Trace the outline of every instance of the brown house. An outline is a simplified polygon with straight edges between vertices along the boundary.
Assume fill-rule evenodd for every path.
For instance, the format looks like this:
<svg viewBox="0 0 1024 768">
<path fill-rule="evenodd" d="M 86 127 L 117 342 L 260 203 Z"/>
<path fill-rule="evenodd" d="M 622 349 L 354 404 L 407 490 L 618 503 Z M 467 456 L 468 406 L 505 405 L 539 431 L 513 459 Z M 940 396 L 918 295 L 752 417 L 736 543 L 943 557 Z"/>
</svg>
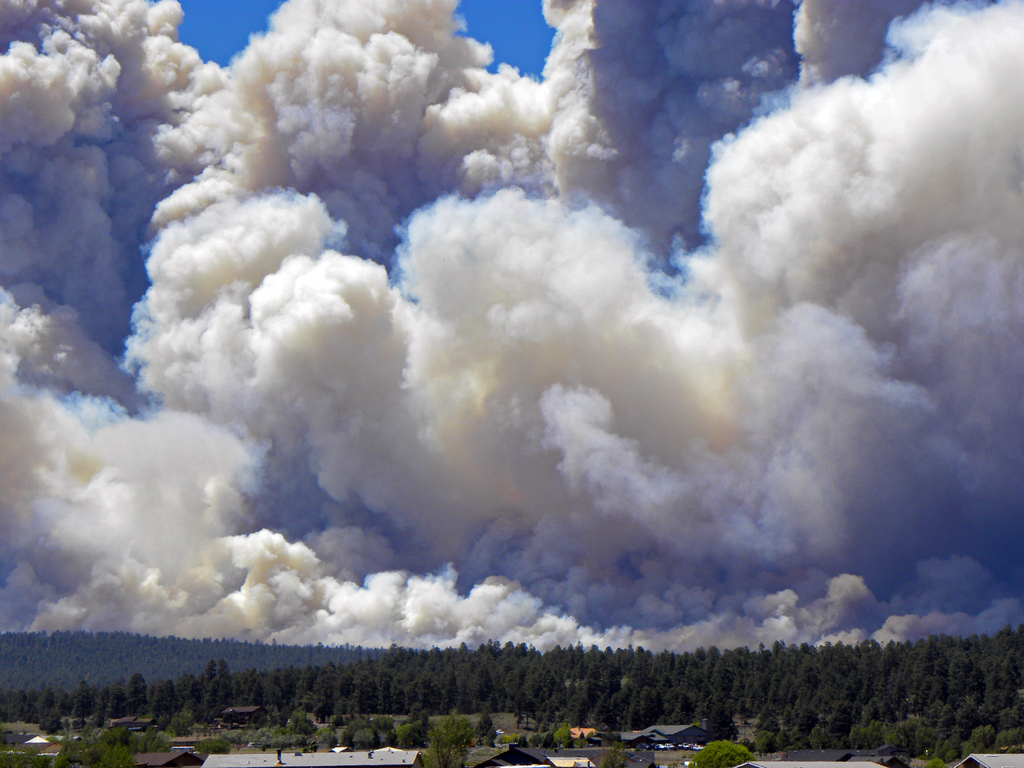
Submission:
<svg viewBox="0 0 1024 768">
<path fill-rule="evenodd" d="M 261 706 L 236 706 L 227 708 L 221 711 L 220 723 L 221 727 L 235 729 L 246 728 L 266 717 L 266 710 Z"/>
</svg>

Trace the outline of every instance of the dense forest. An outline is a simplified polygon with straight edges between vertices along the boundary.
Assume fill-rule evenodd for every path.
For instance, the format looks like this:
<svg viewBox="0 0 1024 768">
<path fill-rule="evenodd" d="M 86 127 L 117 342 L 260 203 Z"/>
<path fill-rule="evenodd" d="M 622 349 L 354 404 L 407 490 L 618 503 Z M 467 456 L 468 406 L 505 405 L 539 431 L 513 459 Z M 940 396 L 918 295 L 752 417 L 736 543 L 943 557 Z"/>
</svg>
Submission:
<svg viewBox="0 0 1024 768">
<path fill-rule="evenodd" d="M 269 670 L 293 666 L 343 664 L 358 660 L 379 657 L 381 651 L 349 646 L 336 647 L 271 645 L 230 640 L 190 639 L 145 636 L 123 632 L 59 632 L 0 633 L 0 688 L 17 689 L 71 688 L 83 680 L 94 685 L 103 685 L 126 680 L 136 672 L 151 680 L 169 680 L 189 672 L 200 673 L 209 661 L 225 660 L 234 669 Z"/>
<path fill-rule="evenodd" d="M 233 672 L 226 659 L 208 662 L 199 674 L 185 673 L 173 679 L 147 679 L 139 671 L 112 685 L 95 686 L 84 681 L 71 689 L 0 690 L 0 718 L 33 722 L 66 718 L 98 724 L 124 714 L 151 715 L 166 725 L 183 710 L 200 722 L 214 720 L 225 706 L 261 705 L 269 711 L 270 725 L 285 724 L 295 709 L 305 710 L 322 722 L 380 715 L 510 712 L 531 728 L 546 729 L 564 722 L 595 725 L 608 730 L 639 729 L 655 723 L 685 723 L 708 717 L 716 738 L 736 737 L 737 724 L 749 723 L 760 752 L 799 747 L 875 747 L 886 741 L 907 747 L 913 755 L 958 755 L 964 749 L 1014 748 L 1024 740 L 1024 702 L 1021 689 L 1024 664 L 1024 627 L 987 636 L 960 638 L 937 636 L 911 643 L 881 645 L 877 643 L 806 645 L 722 651 L 714 647 L 684 654 L 652 653 L 643 649 L 557 648 L 544 654 L 524 645 L 489 643 L 476 648 L 419 651 L 395 647 L 346 664 L 333 663 Z M 159 641 L 153 640 L 153 654 L 160 654 Z"/>
</svg>

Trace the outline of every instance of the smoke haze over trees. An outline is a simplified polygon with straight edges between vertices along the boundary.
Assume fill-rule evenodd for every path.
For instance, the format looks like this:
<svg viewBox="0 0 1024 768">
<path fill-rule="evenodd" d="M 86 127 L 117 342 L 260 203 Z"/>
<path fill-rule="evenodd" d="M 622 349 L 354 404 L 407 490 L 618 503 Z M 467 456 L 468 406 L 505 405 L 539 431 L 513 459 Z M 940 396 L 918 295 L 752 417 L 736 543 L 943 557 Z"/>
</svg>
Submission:
<svg viewBox="0 0 1024 768">
<path fill-rule="evenodd" d="M 1024 224 L 1024 4 L 841 0 L 544 0 L 545 15 L 558 34 L 541 81 L 487 68 L 490 50 L 460 33 L 456 0 L 288 0 L 228 69 L 206 61 L 176 38 L 183 13 L 175 0 L 0 0 L 0 439 L 0 629 L 44 631 L 82 629 L 376 647 L 506 643 L 694 649 L 701 646 L 903 639 L 994 631 L 1021 621 L 1024 423 Z"/>
</svg>

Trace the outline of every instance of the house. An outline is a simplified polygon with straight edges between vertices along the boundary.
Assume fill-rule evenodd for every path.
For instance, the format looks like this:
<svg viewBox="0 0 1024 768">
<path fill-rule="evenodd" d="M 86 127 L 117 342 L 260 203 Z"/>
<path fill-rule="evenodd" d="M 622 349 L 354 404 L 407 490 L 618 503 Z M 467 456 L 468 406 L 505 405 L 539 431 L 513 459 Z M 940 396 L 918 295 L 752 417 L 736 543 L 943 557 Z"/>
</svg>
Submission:
<svg viewBox="0 0 1024 768">
<path fill-rule="evenodd" d="M 555 768 L 595 768 L 588 758 L 584 758 L 571 756 L 562 756 L 552 755 L 547 758 L 548 762 Z"/>
<path fill-rule="evenodd" d="M 543 750 L 516 746 L 510 746 L 504 751 L 485 761 L 478 764 L 475 768 L 501 768 L 505 766 L 545 766 L 550 767 Z"/>
<path fill-rule="evenodd" d="M 712 739 L 706 719 L 702 725 L 655 725 L 641 731 L 621 733 L 620 737 L 623 742 L 634 749 L 650 749 L 683 748 L 695 745 L 704 746 Z"/>
<path fill-rule="evenodd" d="M 954 766 L 953 768 L 1024 768 L 1024 754 L 976 754 L 972 753 Z"/>
<path fill-rule="evenodd" d="M 53 741 L 40 735 L 5 733 L 4 738 L 7 746 L 15 748 L 21 751 L 27 751 L 42 755 L 54 756 L 60 752 L 62 747 L 59 737 Z"/>
<path fill-rule="evenodd" d="M 649 735 L 639 731 L 619 732 L 619 740 L 630 749 L 643 750 L 650 750 L 655 748 L 655 742 Z"/>
<path fill-rule="evenodd" d="M 783 761 L 751 761 L 744 763 L 736 768 L 850 768 L 846 762 L 828 761 L 801 761 L 785 760 Z M 880 764 L 868 762 L 861 763 L 862 768 L 870 768 L 879 766 Z"/>
<path fill-rule="evenodd" d="M 139 732 L 144 731 L 153 726 L 156 722 L 151 718 L 144 718 L 131 716 L 112 719 L 109 726 L 111 728 L 125 727 L 129 732 Z"/>
<path fill-rule="evenodd" d="M 52 742 L 40 735 L 26 734 L 5 733 L 5 739 L 6 743 L 11 746 L 26 747 L 39 750 L 50 745 Z"/>
<path fill-rule="evenodd" d="M 194 751 L 198 743 L 203 737 L 192 735 L 190 736 L 179 736 L 170 738 L 171 750 Z"/>
<path fill-rule="evenodd" d="M 576 741 L 580 739 L 584 739 L 589 741 L 595 739 L 596 734 L 597 732 L 595 728 L 589 727 L 574 727 L 570 729 L 570 735 L 573 740 Z"/>
<path fill-rule="evenodd" d="M 610 749 L 601 747 L 591 748 L 547 750 L 543 750 L 550 764 L 556 768 L 560 768 L 558 761 L 572 760 L 579 764 L 586 761 L 580 768 L 595 768 Z M 625 754 L 627 768 L 656 768 L 656 762 L 654 756 L 648 753 L 627 750 Z"/>
<path fill-rule="evenodd" d="M 154 753 L 139 753 L 135 755 L 135 765 L 144 768 L 192 768 L 203 764 L 205 756 L 185 751 L 178 751 Z"/>
<path fill-rule="evenodd" d="M 208 756 L 203 764 L 205 768 L 306 768 L 423 768 L 423 761 L 420 752 L 409 750 L 379 749 L 370 751 L 302 753 L 283 750 L 267 753 L 236 753 L 224 755 L 217 754 Z"/>
<path fill-rule="evenodd" d="M 864 749 L 856 750 L 852 749 L 844 750 L 840 749 L 826 750 L 795 750 L 784 753 L 783 757 L 787 760 L 801 763 L 808 762 L 818 764 L 826 762 L 863 763 L 876 763 L 891 768 L 909 768 L 909 758 L 905 749 L 889 745 L 885 745 L 873 750 Z"/>
<path fill-rule="evenodd" d="M 610 749 L 604 748 L 559 749 L 538 749 L 513 746 L 489 759 L 478 764 L 475 768 L 503 768 L 507 766 L 539 766 L 543 768 L 595 768 Z M 626 751 L 627 768 L 657 768 L 652 755 L 638 752 Z"/>
<path fill-rule="evenodd" d="M 222 710 L 219 724 L 221 728 L 239 729 L 248 727 L 266 716 L 267 712 L 262 706 L 233 706 Z"/>
</svg>

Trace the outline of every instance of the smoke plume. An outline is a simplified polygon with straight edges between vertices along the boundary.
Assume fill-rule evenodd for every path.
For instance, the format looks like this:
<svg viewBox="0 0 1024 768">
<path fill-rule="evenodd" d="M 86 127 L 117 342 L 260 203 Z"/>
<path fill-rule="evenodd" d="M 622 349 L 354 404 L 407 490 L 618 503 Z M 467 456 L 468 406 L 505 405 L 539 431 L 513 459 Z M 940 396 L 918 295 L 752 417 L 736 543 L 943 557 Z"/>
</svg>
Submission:
<svg viewBox="0 0 1024 768">
<path fill-rule="evenodd" d="M 1024 218 L 1024 2 L 962 4 L 839 0 L 544 0 L 556 41 L 539 80 L 504 65 L 490 74 L 490 48 L 463 34 L 456 0 L 287 0 L 228 69 L 204 61 L 176 36 L 183 15 L 176 0 L 0 0 L 0 556 L 2 629 L 101 629 L 313 643 L 428 646 L 497 641 L 684 649 L 707 645 L 907 639 L 934 632 L 985 633 L 1024 620 L 1016 552 L 1024 493 Z"/>
</svg>

